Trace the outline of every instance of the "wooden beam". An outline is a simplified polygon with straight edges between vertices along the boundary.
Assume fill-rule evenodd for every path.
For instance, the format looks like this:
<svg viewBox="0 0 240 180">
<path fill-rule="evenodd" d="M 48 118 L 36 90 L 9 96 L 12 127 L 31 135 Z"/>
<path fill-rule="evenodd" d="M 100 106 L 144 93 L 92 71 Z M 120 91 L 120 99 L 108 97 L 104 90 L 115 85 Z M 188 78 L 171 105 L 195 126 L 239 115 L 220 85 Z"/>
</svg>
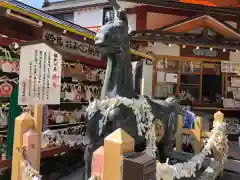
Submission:
<svg viewBox="0 0 240 180">
<path fill-rule="evenodd" d="M 16 28 L 16 30 L 9 29 L 2 27 L 0 27 L 0 34 L 2 34 L 13 38 L 25 40 L 32 40 L 35 38 L 32 36 L 27 35 L 29 34 L 21 33 L 19 30 L 18 32 Z"/>
<path fill-rule="evenodd" d="M 165 37 L 160 35 L 158 36 L 153 36 L 149 35 L 151 36 L 133 36 L 132 35 L 131 40 L 135 41 L 148 42 L 160 42 L 168 44 L 175 44 L 180 45 L 193 46 L 208 47 L 217 48 L 236 49 L 240 49 L 240 43 L 238 46 L 237 42 L 234 46 L 234 44 L 228 44 L 223 42 L 222 44 L 220 43 L 217 44 L 217 43 L 206 41 L 205 43 L 202 39 L 202 43 L 201 41 L 197 41 L 194 39 L 190 39 L 186 40 L 182 38 L 182 40 L 179 36 L 178 39 L 174 38 Z"/>
<path fill-rule="evenodd" d="M 8 38 L 0 37 L 0 46 L 9 46 L 11 44 L 15 42 L 18 43 L 23 42 L 18 39 Z"/>
<path fill-rule="evenodd" d="M 143 8 L 148 12 L 156 13 L 167 14 L 179 16 L 184 16 L 188 17 L 195 16 L 200 13 L 190 9 L 187 11 L 180 9 L 171 8 L 169 7 L 158 6 L 142 5 L 144 6 L 139 6 Z"/>
<path fill-rule="evenodd" d="M 163 8 L 168 9 L 169 14 L 173 14 L 177 13 L 178 15 L 182 14 L 189 12 L 194 13 L 194 15 L 196 15 L 200 13 L 204 13 L 204 7 L 206 7 L 202 5 L 192 4 L 182 3 L 174 1 L 170 1 L 148 0 L 119 0 L 129 2 L 146 4 L 147 5 L 153 7 L 151 11 L 149 11 L 149 9 L 146 11 L 150 12 L 167 13 L 163 11 Z M 210 7 L 212 14 L 223 17 L 227 21 L 236 21 L 237 19 L 237 15 L 239 15 L 239 9 L 237 8 L 234 9 L 217 7 Z M 158 7 L 158 11 L 157 9 Z"/>
<path fill-rule="evenodd" d="M 4 26 L 1 26 L 0 29 L 0 34 L 4 34 L 10 36 L 8 37 L 12 37 L 25 40 L 34 40 L 34 33 L 36 30 L 37 29 L 23 23 L 17 22 L 19 21 L 14 20 L 1 16 L 0 17 L 0 24 L 4 24 Z"/>
<path fill-rule="evenodd" d="M 155 56 L 159 59 L 161 59 L 168 58 L 166 59 L 171 60 L 186 61 L 193 61 L 191 62 L 197 61 L 212 62 L 218 62 L 225 61 L 227 60 L 217 59 L 213 59 L 201 57 L 193 57 L 179 56 L 175 56 L 161 55 L 157 55 Z"/>
</svg>

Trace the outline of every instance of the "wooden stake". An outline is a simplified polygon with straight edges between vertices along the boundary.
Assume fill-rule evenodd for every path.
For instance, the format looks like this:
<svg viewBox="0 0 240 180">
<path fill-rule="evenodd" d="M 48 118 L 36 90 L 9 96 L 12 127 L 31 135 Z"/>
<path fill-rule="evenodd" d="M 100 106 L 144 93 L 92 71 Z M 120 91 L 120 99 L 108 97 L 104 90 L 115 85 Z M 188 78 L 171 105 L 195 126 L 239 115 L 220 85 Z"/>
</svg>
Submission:
<svg viewBox="0 0 240 180">
<path fill-rule="evenodd" d="M 183 117 L 180 115 L 178 115 L 178 124 L 176 136 L 176 151 L 178 152 L 182 152 L 182 145 L 183 139 L 182 135 L 183 137 L 182 133 L 183 121 Z"/>
<path fill-rule="evenodd" d="M 40 138 L 38 131 L 37 133 L 35 129 L 31 129 L 24 133 L 23 138 L 23 147 L 24 145 L 26 152 L 25 150 L 27 160 L 30 162 L 31 166 L 35 169 L 39 169 L 39 165 L 37 160 L 38 156 L 39 155 L 35 152 L 38 152 L 38 149 L 41 149 L 39 142 L 38 144 L 39 136 Z M 24 174 L 24 172 L 21 173 L 23 173 L 22 176 L 23 179 L 26 178 Z"/>
<path fill-rule="evenodd" d="M 40 147 L 40 148 L 36 149 L 36 151 L 35 151 L 37 155 L 36 156 L 36 170 L 39 171 L 40 171 L 40 164 L 41 152 L 41 146 L 42 130 L 42 124 L 43 110 L 43 106 L 41 105 L 35 105 L 34 108 L 34 127 L 36 132 L 39 133 L 39 137 L 37 142 L 36 143 L 36 147 Z"/>
<path fill-rule="evenodd" d="M 201 119 L 198 115 L 198 118 L 197 116 L 194 122 L 194 132 L 195 130 L 194 137 L 195 135 L 194 144 L 194 152 L 197 153 L 201 152 Z"/>
<path fill-rule="evenodd" d="M 112 133 L 104 139 L 104 164 L 103 179 L 106 180 L 117 180 L 121 179 L 121 156 L 125 153 L 133 152 L 134 148 L 134 139 L 121 129 L 118 129 Z"/>
<path fill-rule="evenodd" d="M 12 169 L 11 180 L 19 180 L 21 171 L 20 172 L 20 168 L 22 163 L 22 155 L 20 151 L 20 150 L 23 146 L 23 135 L 26 131 L 27 130 L 33 128 L 34 125 L 33 118 L 30 113 L 23 113 L 23 114 L 16 118 L 15 122 L 14 137 L 13 151 L 12 164 Z"/>
</svg>

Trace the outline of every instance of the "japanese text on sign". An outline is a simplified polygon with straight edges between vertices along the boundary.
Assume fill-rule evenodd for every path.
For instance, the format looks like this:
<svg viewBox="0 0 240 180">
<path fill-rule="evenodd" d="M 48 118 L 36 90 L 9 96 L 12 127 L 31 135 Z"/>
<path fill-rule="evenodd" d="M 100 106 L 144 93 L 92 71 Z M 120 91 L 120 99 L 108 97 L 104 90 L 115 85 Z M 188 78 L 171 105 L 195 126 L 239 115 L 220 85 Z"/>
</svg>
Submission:
<svg viewBox="0 0 240 180">
<path fill-rule="evenodd" d="M 98 47 L 93 45 L 88 44 L 83 42 L 77 41 L 73 39 L 63 36 L 60 34 L 56 34 L 50 31 L 44 31 L 43 36 L 44 39 L 61 48 L 62 48 L 63 51 L 72 53 L 77 55 L 81 55 L 86 57 L 95 59 L 100 60 L 101 60 L 101 54 Z"/>
<path fill-rule="evenodd" d="M 238 73 L 239 75 L 240 71 L 240 63 L 238 62 L 226 61 L 222 61 L 221 64 L 221 72 L 230 73 Z"/>
<path fill-rule="evenodd" d="M 21 49 L 20 63 L 19 86 L 19 105 L 50 104 L 60 104 L 60 97 L 61 75 L 61 68 L 62 56 L 57 52 L 47 45 L 43 43 L 38 44 L 25 46 L 24 45 Z"/>
</svg>

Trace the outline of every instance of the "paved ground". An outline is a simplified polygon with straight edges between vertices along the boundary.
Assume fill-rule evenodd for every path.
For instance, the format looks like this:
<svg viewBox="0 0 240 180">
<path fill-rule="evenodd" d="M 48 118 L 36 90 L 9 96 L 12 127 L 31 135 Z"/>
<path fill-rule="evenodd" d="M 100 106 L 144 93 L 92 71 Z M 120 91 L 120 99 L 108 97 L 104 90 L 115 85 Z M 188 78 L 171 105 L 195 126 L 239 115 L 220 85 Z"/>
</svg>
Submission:
<svg viewBox="0 0 240 180">
<path fill-rule="evenodd" d="M 228 172 L 224 172 L 223 176 L 222 176 L 216 179 L 219 180 L 240 180 L 240 174 L 237 174 Z"/>
<path fill-rule="evenodd" d="M 60 180 L 85 180 L 81 177 L 83 177 L 83 170 L 85 169 L 82 168 L 77 169 L 75 172 L 74 172 L 67 176 L 59 179 Z"/>
<path fill-rule="evenodd" d="M 238 145 L 238 143 L 233 142 L 229 142 L 229 155 L 230 157 L 235 159 L 240 160 L 240 149 Z M 83 168 L 81 168 L 72 173 L 68 176 L 62 178 L 59 180 L 84 180 L 81 178 L 83 174 Z M 225 171 L 223 174 L 223 176 L 217 178 L 217 180 L 240 180 L 240 173 L 238 174 Z M 231 166 L 235 166 L 233 167 L 232 168 L 234 169 L 236 168 L 240 170 L 240 166 L 235 167 L 236 166 L 235 164 L 231 165 L 232 164 L 228 165 L 228 170 L 229 168 L 231 169 Z"/>
<path fill-rule="evenodd" d="M 228 172 L 224 172 L 223 176 L 220 177 L 215 180 L 240 180 L 240 174 L 236 174 Z M 82 169 L 78 169 L 77 171 L 71 174 L 70 175 L 60 179 L 58 180 L 84 180 L 79 177 L 82 177 Z"/>
</svg>

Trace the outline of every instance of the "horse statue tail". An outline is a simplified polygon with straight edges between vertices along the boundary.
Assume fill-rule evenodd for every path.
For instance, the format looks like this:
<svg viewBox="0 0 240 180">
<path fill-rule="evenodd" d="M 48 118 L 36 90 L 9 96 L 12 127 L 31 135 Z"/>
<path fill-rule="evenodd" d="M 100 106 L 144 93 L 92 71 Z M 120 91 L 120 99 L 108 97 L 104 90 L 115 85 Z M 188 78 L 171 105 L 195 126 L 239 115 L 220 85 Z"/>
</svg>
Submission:
<svg viewBox="0 0 240 180">
<path fill-rule="evenodd" d="M 181 110 L 180 100 L 175 96 L 173 96 L 166 98 L 165 101 L 169 106 L 170 108 L 171 106 L 174 110 L 174 111 L 177 115 L 181 114 L 182 111 Z"/>
<path fill-rule="evenodd" d="M 180 103 L 179 99 L 174 96 L 173 96 L 166 98 L 165 101 L 166 102 L 170 104 Z"/>
</svg>

